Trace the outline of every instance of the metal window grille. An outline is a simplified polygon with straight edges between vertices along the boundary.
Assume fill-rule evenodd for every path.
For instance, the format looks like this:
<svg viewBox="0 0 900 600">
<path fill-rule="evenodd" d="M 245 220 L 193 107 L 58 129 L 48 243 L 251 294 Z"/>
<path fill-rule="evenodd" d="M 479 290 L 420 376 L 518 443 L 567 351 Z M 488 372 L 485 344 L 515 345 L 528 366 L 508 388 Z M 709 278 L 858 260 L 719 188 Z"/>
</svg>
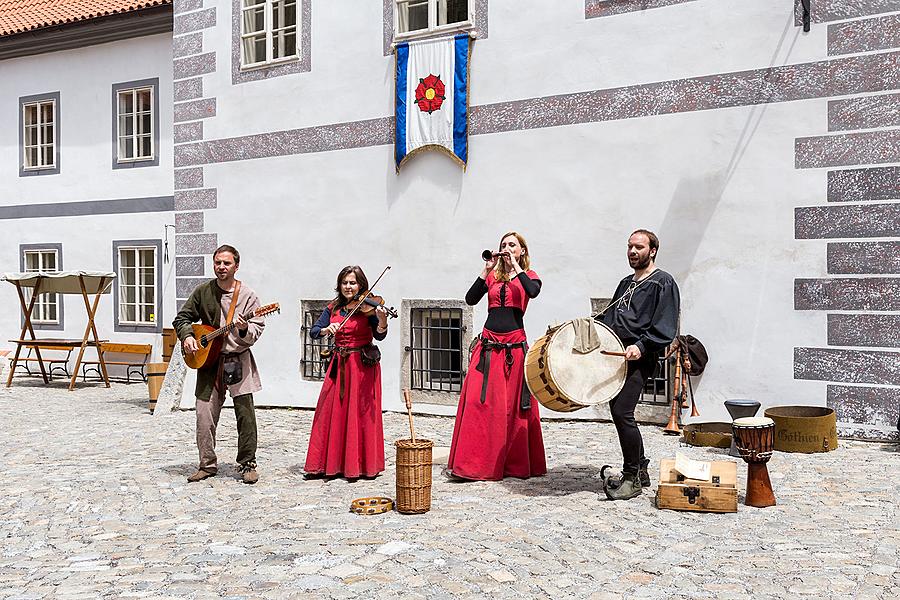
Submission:
<svg viewBox="0 0 900 600">
<path fill-rule="evenodd" d="M 304 303 L 303 322 L 301 329 L 302 340 L 300 365 L 302 378 L 308 380 L 324 380 L 327 366 L 320 358 L 320 353 L 322 349 L 334 347 L 334 337 L 323 338 L 315 340 L 309 337 L 309 331 L 318 319 L 322 312 L 326 307 L 329 301 L 313 301 Z"/>
<path fill-rule="evenodd" d="M 463 376 L 463 366 L 462 344 L 464 329 L 462 322 L 463 314 L 462 309 L 431 308 L 411 309 L 410 345 L 406 349 L 411 354 L 410 371 L 411 378 L 410 387 L 415 390 L 446 392 L 460 392 Z"/>
<path fill-rule="evenodd" d="M 673 390 L 673 371 L 671 359 L 660 358 L 658 362 L 657 367 L 653 375 L 645 381 L 641 396 L 640 403 L 654 405 L 667 405 L 671 403 Z"/>
</svg>

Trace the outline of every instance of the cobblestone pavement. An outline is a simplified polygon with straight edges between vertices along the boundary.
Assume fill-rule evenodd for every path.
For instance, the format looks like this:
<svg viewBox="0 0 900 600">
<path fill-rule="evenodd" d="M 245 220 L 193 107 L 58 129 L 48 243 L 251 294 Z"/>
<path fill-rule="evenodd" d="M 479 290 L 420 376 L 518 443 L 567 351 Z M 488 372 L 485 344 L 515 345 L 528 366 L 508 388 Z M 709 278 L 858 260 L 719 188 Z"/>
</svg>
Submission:
<svg viewBox="0 0 900 600">
<path fill-rule="evenodd" d="M 196 462 L 192 411 L 151 419 L 142 385 L 84 388 L 72 392 L 19 380 L 13 388 L 0 390 L 0 422 L 4 424 L 2 468 L 0 598 L 382 598 L 518 597 L 535 598 L 747 598 L 751 597 L 900 598 L 900 512 L 897 507 L 900 455 L 896 446 L 841 441 L 838 451 L 822 455 L 776 454 L 768 464 L 779 505 L 764 510 L 740 506 L 737 514 L 717 515 L 656 510 L 648 493 L 627 503 L 599 500 L 598 467 L 621 460 L 614 430 L 609 423 L 544 422 L 549 474 L 543 478 L 486 483 L 449 483 L 435 466 L 432 511 L 423 515 L 356 516 L 347 511 L 353 497 L 394 494 L 393 440 L 405 437 L 406 415 L 385 414 L 388 470 L 374 481 L 304 481 L 300 476 L 313 412 L 306 410 L 259 410 L 261 480 L 255 487 L 241 484 L 234 466 L 224 466 L 236 451 L 234 413 L 225 411 L 219 428 L 220 475 L 199 484 L 185 483 Z M 440 445 L 450 444 L 452 419 L 419 416 L 416 430 Z M 679 443 L 654 427 L 644 427 L 645 442 L 653 459 L 673 455 Z M 703 459 L 723 458 L 721 450 L 682 448 L 690 456 Z M 739 463 L 738 476 L 742 488 L 747 466 Z"/>
</svg>

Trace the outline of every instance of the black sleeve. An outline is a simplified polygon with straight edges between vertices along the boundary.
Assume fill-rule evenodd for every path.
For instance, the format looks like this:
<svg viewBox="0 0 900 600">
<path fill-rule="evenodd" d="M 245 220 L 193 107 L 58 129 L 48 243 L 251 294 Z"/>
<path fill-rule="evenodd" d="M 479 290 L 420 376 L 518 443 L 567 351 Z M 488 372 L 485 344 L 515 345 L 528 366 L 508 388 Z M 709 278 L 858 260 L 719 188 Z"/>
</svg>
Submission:
<svg viewBox="0 0 900 600">
<path fill-rule="evenodd" d="M 636 344 L 643 354 L 647 352 L 658 352 L 664 350 L 674 339 L 677 333 L 678 321 L 680 306 L 680 294 L 676 283 L 672 280 L 667 282 L 661 287 L 656 308 L 649 328 L 639 339 Z"/>
<path fill-rule="evenodd" d="M 309 331 L 309 337 L 313 339 L 319 339 L 321 336 L 321 330 L 329 325 L 331 317 L 331 313 L 329 308 L 326 308 L 321 314 L 316 323 L 311 328 Z"/>
<path fill-rule="evenodd" d="M 527 296 L 532 299 L 539 295 L 541 288 L 541 279 L 531 279 L 524 271 L 519 273 L 517 277 Z"/>
<path fill-rule="evenodd" d="M 478 276 L 465 296 L 465 300 L 468 305 L 473 306 L 477 304 L 484 296 L 488 291 L 488 287 L 485 280 L 479 277 Z"/>
<path fill-rule="evenodd" d="M 368 317 L 368 321 L 373 332 L 374 340 L 381 341 L 385 339 L 388 331 L 378 332 L 378 317 L 374 315 Z"/>
</svg>

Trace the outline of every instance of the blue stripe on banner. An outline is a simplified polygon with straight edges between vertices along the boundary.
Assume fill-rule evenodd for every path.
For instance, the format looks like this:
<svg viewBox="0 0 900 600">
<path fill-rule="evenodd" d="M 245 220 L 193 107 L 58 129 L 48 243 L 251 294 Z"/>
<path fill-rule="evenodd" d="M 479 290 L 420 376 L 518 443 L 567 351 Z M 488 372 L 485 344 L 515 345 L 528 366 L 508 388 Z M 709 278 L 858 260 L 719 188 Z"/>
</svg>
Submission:
<svg viewBox="0 0 900 600">
<path fill-rule="evenodd" d="M 406 134 L 407 126 L 406 122 L 407 108 L 407 72 L 409 52 L 408 44 L 404 43 L 397 46 L 396 51 L 397 68 L 396 77 L 396 110 L 395 121 L 396 125 L 395 140 L 395 158 L 398 166 L 407 153 L 406 140 Z"/>
<path fill-rule="evenodd" d="M 467 161 L 467 87 L 469 38 L 468 34 L 456 35 L 455 42 L 454 120 L 453 125 L 453 134 L 454 152 L 465 165 Z"/>
</svg>

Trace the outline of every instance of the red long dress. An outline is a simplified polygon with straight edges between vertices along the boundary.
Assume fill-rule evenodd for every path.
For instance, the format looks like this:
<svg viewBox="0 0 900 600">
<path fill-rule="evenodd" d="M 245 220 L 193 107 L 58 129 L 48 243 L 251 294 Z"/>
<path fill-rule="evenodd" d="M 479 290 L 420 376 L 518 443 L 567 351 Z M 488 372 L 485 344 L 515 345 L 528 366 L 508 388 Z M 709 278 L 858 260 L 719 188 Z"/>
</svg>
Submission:
<svg viewBox="0 0 900 600">
<path fill-rule="evenodd" d="M 341 474 L 348 478 L 373 477 L 383 471 L 385 466 L 381 402 L 381 387 L 380 364 L 366 366 L 362 364 L 359 352 L 350 352 L 343 357 L 337 348 L 358 348 L 372 342 L 373 332 L 367 316 L 356 314 L 335 335 L 335 350 L 318 400 L 311 431 L 305 467 L 305 472 L 329 476 Z M 334 310 L 331 315 L 331 323 L 343 321 L 340 311 Z"/>
<path fill-rule="evenodd" d="M 507 366 L 507 351 L 502 348 L 488 350 L 491 356 L 485 399 L 481 402 L 483 375 L 476 367 L 481 359 L 483 341 L 479 340 L 474 347 L 461 393 L 448 462 L 448 469 L 456 476 L 474 480 L 499 480 L 506 476 L 524 478 L 546 474 L 547 470 L 537 401 L 532 397 L 528 411 L 521 409 L 525 348 L 517 347 L 511 349 L 512 364 Z M 524 314 L 529 299 L 518 279 L 507 282 L 505 306 L 519 307 Z M 481 338 L 501 343 L 518 343 L 526 341 L 525 330 L 519 329 L 505 333 L 497 333 L 484 328 Z M 489 310 L 501 306 L 501 283 L 496 280 L 491 272 L 487 278 Z M 538 277 L 532 270 L 526 273 L 532 280 Z"/>
</svg>

